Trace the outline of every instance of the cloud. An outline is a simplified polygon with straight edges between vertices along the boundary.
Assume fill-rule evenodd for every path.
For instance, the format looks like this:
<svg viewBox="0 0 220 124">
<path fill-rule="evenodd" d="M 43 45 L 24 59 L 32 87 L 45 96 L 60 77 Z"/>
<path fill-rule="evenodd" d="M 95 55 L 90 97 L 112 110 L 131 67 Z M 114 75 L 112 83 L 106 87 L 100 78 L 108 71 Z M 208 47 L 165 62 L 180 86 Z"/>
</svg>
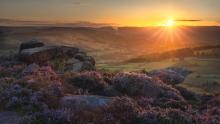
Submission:
<svg viewBox="0 0 220 124">
<path fill-rule="evenodd" d="M 61 0 L 56 0 L 56 2 L 57 2 L 61 3 L 59 2 L 70 4 L 78 5 L 82 4 L 82 2 L 78 0 L 65 0 L 59 1 Z"/>
<path fill-rule="evenodd" d="M 195 22 L 201 21 L 203 20 L 191 19 L 179 19 L 174 21 L 182 21 Z"/>
<path fill-rule="evenodd" d="M 52 2 L 51 1 L 53 2 L 65 4 L 69 4 L 77 6 L 86 5 L 88 4 L 88 1 L 84 0 L 85 1 L 81 0 L 48 0 L 48 2 Z"/>
</svg>

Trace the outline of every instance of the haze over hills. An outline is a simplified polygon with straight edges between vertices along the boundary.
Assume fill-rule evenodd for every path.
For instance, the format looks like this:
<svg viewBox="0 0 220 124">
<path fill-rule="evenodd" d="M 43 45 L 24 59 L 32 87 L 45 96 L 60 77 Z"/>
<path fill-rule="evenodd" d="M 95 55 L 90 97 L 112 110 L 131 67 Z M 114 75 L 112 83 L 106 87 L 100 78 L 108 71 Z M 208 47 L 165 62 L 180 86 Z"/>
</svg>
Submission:
<svg viewBox="0 0 220 124">
<path fill-rule="evenodd" d="M 105 27 L 54 27 L 49 25 L 47 26 L 24 26 L 10 27 L 4 26 L 0 27 L 1 49 L 16 48 L 21 42 L 26 41 L 33 39 L 38 39 L 43 41 L 49 44 L 54 44 L 75 46 L 83 48 L 98 59 L 100 58 L 104 61 L 109 59 L 114 60 L 120 59 L 121 60 L 127 59 L 136 56 L 143 55 L 155 52 L 161 52 L 174 49 L 189 47 L 220 44 L 220 27 L 216 26 L 192 27 L 179 27 L 171 30 L 166 27 L 120 27 L 116 28 L 111 26 Z"/>
<path fill-rule="evenodd" d="M 57 21 L 59 22 L 49 21 L 42 21 L 28 20 L 24 20 L 10 19 L 0 18 L 0 26 L 7 26 L 11 27 L 16 26 L 44 26 L 61 27 L 100 27 L 112 25 L 116 25 L 114 24 L 100 23 L 96 23 L 84 21 L 68 22 L 61 22 Z"/>
</svg>

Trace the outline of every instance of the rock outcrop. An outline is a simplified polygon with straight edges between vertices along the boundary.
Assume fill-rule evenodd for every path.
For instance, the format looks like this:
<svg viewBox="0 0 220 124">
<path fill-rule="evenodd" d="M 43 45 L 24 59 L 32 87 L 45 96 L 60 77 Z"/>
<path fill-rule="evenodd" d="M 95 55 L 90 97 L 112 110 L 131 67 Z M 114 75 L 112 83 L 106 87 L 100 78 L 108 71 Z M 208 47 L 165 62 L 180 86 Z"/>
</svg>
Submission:
<svg viewBox="0 0 220 124">
<path fill-rule="evenodd" d="M 161 80 L 165 83 L 173 85 L 181 83 L 184 81 L 185 77 L 191 73 L 193 72 L 190 71 L 185 69 L 173 67 L 168 68 L 159 70 L 155 70 L 150 72 L 149 73 L 150 76 L 159 78 Z"/>
<path fill-rule="evenodd" d="M 94 70 L 95 68 L 95 61 L 93 57 L 89 56 L 82 50 L 78 48 L 65 46 L 44 46 L 43 43 L 30 41 L 31 42 L 24 43 L 20 46 L 19 59 L 24 62 L 28 64 L 37 63 L 35 64 L 43 65 L 49 63 L 53 65 L 58 71 L 75 71 Z"/>
</svg>

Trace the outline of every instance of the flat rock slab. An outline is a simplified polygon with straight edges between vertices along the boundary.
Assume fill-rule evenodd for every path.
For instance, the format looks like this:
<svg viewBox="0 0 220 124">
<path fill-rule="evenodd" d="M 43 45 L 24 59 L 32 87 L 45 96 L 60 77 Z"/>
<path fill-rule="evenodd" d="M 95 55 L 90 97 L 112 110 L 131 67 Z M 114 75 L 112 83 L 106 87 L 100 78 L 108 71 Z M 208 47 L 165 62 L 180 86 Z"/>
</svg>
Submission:
<svg viewBox="0 0 220 124">
<path fill-rule="evenodd" d="M 18 113 L 12 112 L 0 112 L 0 124 L 19 124 L 19 122 L 21 118 L 22 117 L 17 114 Z"/>
<path fill-rule="evenodd" d="M 35 63 L 39 65 L 46 65 L 49 63 L 59 72 L 73 71 L 74 72 L 82 71 L 95 70 L 95 61 L 93 57 L 89 56 L 81 49 L 75 47 L 63 46 L 41 46 L 43 47 L 39 47 L 24 49 L 21 52 L 20 50 L 19 57 L 20 61 L 27 63 L 25 64 L 30 64 Z"/>
<path fill-rule="evenodd" d="M 33 63 L 35 62 L 37 63 L 44 62 L 48 61 L 52 59 L 56 59 L 56 57 L 74 57 L 75 54 L 81 51 L 78 48 L 62 46 L 44 46 L 42 47 L 33 48 L 29 49 L 25 49 L 20 52 L 20 58 L 21 60 L 29 63 Z"/>
<path fill-rule="evenodd" d="M 57 47 L 53 46 L 45 46 L 43 47 L 39 47 L 35 48 L 27 49 L 22 50 L 20 54 L 20 60 L 24 61 L 28 63 L 42 63 L 47 61 L 53 59 L 54 55 L 55 56 L 57 52 Z"/>
<path fill-rule="evenodd" d="M 69 95 L 71 96 L 66 96 L 61 99 L 61 104 L 63 108 L 66 108 L 76 110 L 83 110 L 83 109 L 99 107 L 107 105 L 112 102 L 112 98 L 105 97 L 101 96 L 89 95 Z"/>
</svg>

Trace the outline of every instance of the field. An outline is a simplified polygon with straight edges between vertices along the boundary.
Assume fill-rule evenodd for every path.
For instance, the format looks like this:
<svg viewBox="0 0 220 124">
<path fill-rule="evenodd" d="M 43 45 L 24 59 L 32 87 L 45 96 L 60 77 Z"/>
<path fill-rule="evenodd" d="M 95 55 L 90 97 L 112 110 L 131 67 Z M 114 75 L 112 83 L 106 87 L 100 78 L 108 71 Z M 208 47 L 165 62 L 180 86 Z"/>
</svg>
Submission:
<svg viewBox="0 0 220 124">
<path fill-rule="evenodd" d="M 220 72 L 219 68 L 220 68 L 219 62 L 220 64 L 220 59 L 197 59 L 195 60 L 190 60 L 185 62 L 179 63 L 179 66 L 182 66 L 187 68 L 193 71 L 193 73 L 186 78 L 184 83 L 180 85 L 201 93 L 219 93 L 220 91 Z"/>
<path fill-rule="evenodd" d="M 130 63 L 110 64 L 97 64 L 97 67 L 99 70 L 112 71 L 110 72 L 126 71 L 124 72 L 137 71 L 143 70 L 148 71 L 164 68 L 172 66 L 182 67 L 190 70 L 194 72 L 186 78 L 184 82 L 184 83 L 178 85 L 185 87 L 198 93 L 211 93 L 211 94 L 220 92 L 220 59 L 206 59 L 192 58 L 188 58 L 183 61 L 173 60 L 167 60 L 158 62 L 140 63 Z"/>
<path fill-rule="evenodd" d="M 123 72 L 137 71 L 144 70 L 149 71 L 153 70 L 158 69 L 169 67 L 174 65 L 177 63 L 174 61 L 166 60 L 162 62 L 158 62 L 142 63 L 115 63 L 111 64 L 107 63 L 97 64 L 97 68 L 100 70 L 111 71 L 109 72 L 114 72 L 125 71 Z"/>
</svg>

